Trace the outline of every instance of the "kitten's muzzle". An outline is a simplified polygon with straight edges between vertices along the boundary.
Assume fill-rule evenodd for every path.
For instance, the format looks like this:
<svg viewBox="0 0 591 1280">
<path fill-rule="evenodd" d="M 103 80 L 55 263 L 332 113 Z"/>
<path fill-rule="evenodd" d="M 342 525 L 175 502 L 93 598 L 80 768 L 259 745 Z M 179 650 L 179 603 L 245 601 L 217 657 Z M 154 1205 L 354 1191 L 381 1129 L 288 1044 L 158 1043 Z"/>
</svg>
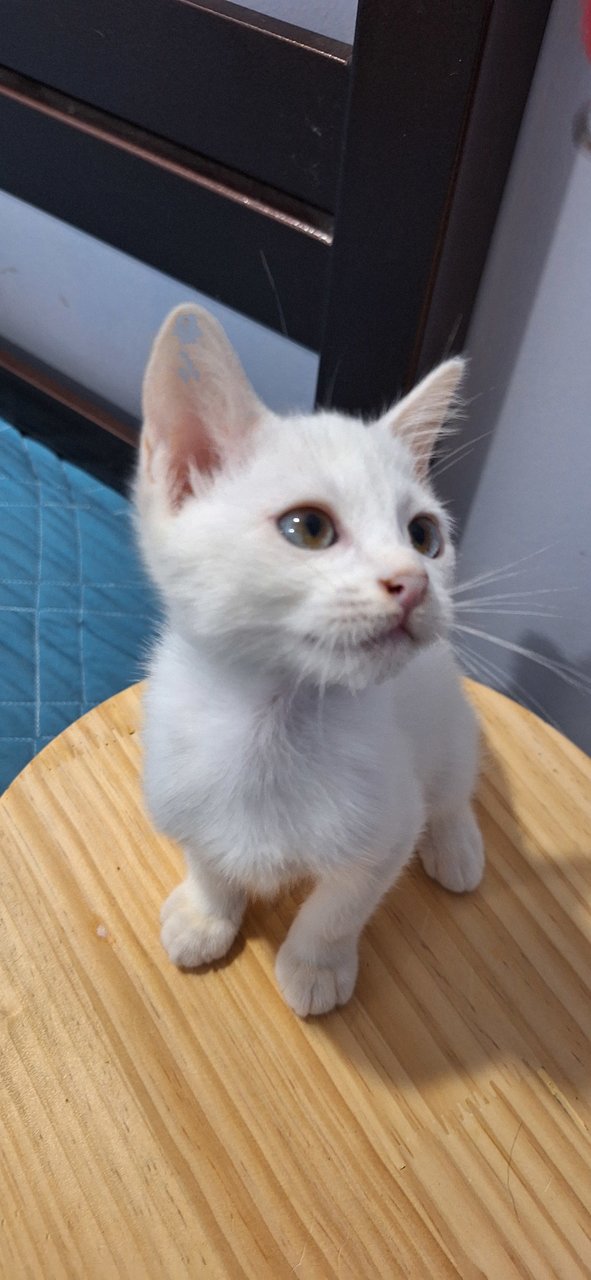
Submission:
<svg viewBox="0 0 591 1280">
<path fill-rule="evenodd" d="M 368 640 L 363 642 L 363 648 L 373 648 L 384 643 L 398 642 L 405 640 L 417 641 L 419 637 L 412 626 L 413 613 L 425 600 L 429 586 L 427 573 L 400 574 L 390 579 L 380 580 L 380 585 L 392 600 L 396 608 L 388 622 L 382 625 Z"/>
<path fill-rule="evenodd" d="M 405 628 L 411 613 L 424 601 L 428 587 L 428 578 L 426 572 L 412 574 L 400 574 L 390 579 L 380 579 L 380 585 L 389 595 L 394 597 L 399 610 L 396 622 L 398 626 Z"/>
</svg>

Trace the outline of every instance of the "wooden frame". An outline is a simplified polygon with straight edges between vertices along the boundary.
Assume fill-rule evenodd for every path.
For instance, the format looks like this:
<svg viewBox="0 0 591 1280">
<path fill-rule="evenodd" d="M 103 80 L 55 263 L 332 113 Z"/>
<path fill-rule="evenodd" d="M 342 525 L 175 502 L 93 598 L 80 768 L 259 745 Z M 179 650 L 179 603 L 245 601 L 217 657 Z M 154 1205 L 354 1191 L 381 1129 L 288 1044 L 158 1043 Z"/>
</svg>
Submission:
<svg viewBox="0 0 591 1280">
<path fill-rule="evenodd" d="M 0 63 L 24 75 L 216 162 L 325 210 L 334 211 L 348 82 L 349 47 L 222 0 L 35 0 L 4 0 L 0 41 Z"/>
<path fill-rule="evenodd" d="M 121 409 L 116 410 L 102 399 L 63 375 L 58 376 L 40 361 L 18 351 L 12 344 L 3 343 L 0 379 L 0 414 L 26 435 L 34 438 L 53 449 L 57 454 L 80 466 L 104 482 L 124 493 L 129 492 L 129 479 L 132 472 L 139 423 Z"/>
<path fill-rule="evenodd" d="M 241 311 L 272 328 L 284 324 L 291 338 L 312 348 L 320 346 L 322 309 L 327 288 L 332 225 L 328 216 L 165 141 L 14 73 L 0 71 L 0 185 L 23 199 Z M 276 306 L 280 297 L 284 320 Z"/>
<path fill-rule="evenodd" d="M 352 60 L 348 48 L 220 0 L 5 0 L 0 42 L 0 186 L 320 352 L 318 401 L 368 414 L 380 408 L 448 349 L 463 344 L 551 0 L 428 0 L 360 0 Z"/>
</svg>

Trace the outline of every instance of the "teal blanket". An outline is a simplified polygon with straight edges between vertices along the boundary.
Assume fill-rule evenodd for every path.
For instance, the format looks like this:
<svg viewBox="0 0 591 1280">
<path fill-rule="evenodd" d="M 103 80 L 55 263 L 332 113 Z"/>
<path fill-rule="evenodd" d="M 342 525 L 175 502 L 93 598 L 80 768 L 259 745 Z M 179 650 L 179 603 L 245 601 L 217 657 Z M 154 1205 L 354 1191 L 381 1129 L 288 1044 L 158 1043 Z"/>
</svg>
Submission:
<svg viewBox="0 0 591 1280">
<path fill-rule="evenodd" d="M 0 420 L 0 791 L 48 741 L 88 709 L 141 677 L 143 661 L 157 625 L 158 608 L 135 549 L 128 500 Z"/>
</svg>

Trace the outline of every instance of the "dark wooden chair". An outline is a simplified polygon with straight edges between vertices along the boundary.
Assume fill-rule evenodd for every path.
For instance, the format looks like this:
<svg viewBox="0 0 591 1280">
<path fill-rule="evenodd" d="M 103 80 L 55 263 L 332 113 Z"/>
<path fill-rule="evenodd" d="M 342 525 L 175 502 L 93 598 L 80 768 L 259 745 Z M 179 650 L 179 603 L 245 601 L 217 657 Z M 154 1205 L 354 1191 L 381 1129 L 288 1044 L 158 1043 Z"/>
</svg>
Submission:
<svg viewBox="0 0 591 1280">
<path fill-rule="evenodd" d="M 0 33 L 0 187 L 169 274 L 320 353 L 317 402 L 370 413 L 412 383 L 419 371 L 463 344 L 551 0 L 360 0 L 354 48 L 219 0 L 4 0 Z M 50 422 L 66 451 L 71 422 L 99 425 L 100 448 L 115 449 L 113 435 L 133 444 L 138 424 L 4 341 L 0 346 L 0 413 L 26 402 L 28 421 Z"/>
</svg>

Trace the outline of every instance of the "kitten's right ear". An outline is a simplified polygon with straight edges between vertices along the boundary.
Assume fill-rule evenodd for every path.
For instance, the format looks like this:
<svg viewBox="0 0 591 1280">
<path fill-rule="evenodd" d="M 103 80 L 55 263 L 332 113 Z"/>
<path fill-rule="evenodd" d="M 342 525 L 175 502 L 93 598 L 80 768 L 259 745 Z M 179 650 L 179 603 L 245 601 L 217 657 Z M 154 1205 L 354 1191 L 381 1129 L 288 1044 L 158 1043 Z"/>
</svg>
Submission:
<svg viewBox="0 0 591 1280">
<path fill-rule="evenodd" d="M 251 386 L 233 349 L 219 323 L 203 308 L 188 303 L 173 310 L 166 319 L 155 340 L 145 373 L 143 388 L 143 421 L 140 458 L 140 482 L 164 485 L 169 506 L 179 507 L 186 496 L 199 491 L 200 484 L 239 451 L 245 437 L 265 411 Z"/>
<path fill-rule="evenodd" d="M 417 474 L 422 478 L 426 477 L 433 448 L 446 420 L 453 414 L 457 401 L 459 387 L 466 368 L 465 360 L 455 357 L 440 364 L 391 409 L 381 419 L 407 446 L 414 459 Z"/>
</svg>

